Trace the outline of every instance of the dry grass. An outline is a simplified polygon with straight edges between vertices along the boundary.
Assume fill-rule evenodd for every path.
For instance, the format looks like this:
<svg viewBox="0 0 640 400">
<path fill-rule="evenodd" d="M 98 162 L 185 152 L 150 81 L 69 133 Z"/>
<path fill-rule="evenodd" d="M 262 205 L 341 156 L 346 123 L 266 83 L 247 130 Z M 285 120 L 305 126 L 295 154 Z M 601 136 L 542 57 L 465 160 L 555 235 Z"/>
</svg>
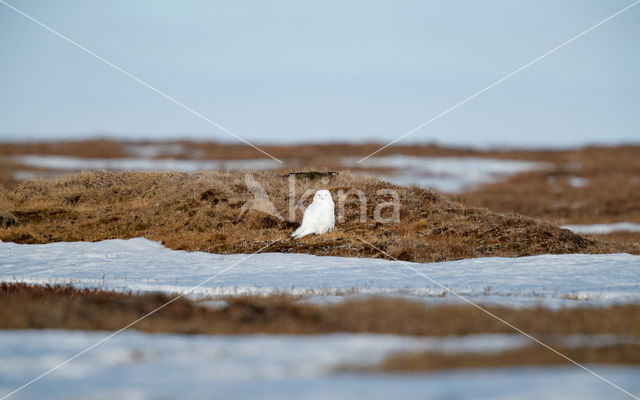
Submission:
<svg viewBox="0 0 640 400">
<path fill-rule="evenodd" d="M 552 168 L 546 171 L 532 172 L 518 175 L 504 181 L 485 186 L 474 192 L 463 194 L 464 202 L 473 206 L 488 207 L 497 212 L 513 212 L 545 219 L 558 224 L 605 223 L 625 221 L 640 222 L 640 146 L 622 146 L 611 148 L 588 148 L 577 150 L 558 151 L 547 156 L 548 160 L 539 155 L 540 159 L 552 163 Z M 581 187 L 571 186 L 572 178 L 583 178 L 585 185 Z"/>
<path fill-rule="evenodd" d="M 484 186 L 455 198 L 470 207 L 483 207 L 501 213 L 514 213 L 539 218 L 554 224 L 588 223 L 629 221 L 640 223 L 640 146 L 592 147 L 577 149 L 549 151 L 529 150 L 492 150 L 486 151 L 458 148 L 446 148 L 434 145 L 396 145 L 384 150 L 378 155 L 400 154 L 420 156 L 488 157 L 493 158 L 543 161 L 552 166 L 547 170 L 520 174 L 504 181 Z M 156 143 L 152 142 L 126 142 L 99 139 L 95 140 L 34 143 L 0 143 L 0 183 L 10 190 L 17 186 L 14 175 L 15 171 L 29 171 L 46 176 L 54 176 L 61 171 L 49 171 L 21 165 L 10 156 L 33 154 L 70 156 L 89 158 L 118 158 L 135 156 L 135 146 L 169 146 L 178 151 L 169 155 L 158 154 L 154 158 L 217 159 L 249 159 L 263 157 L 256 150 L 244 145 L 183 141 Z M 324 169 L 338 169 L 341 157 L 361 157 L 379 148 L 378 143 L 350 144 L 334 143 L 330 144 L 306 144 L 287 146 L 265 146 L 267 152 L 288 161 L 290 165 L 320 166 Z M 624 243 L 629 252 L 640 252 L 640 235 L 617 233 L 609 236 L 597 236 L 596 240 L 602 239 Z M 427 250 L 437 254 L 430 259 L 444 259 L 457 258 L 454 246 L 447 246 L 445 251 L 441 246 Z M 489 245 L 475 251 L 463 251 L 466 256 L 479 256 L 493 253 Z M 205 250 L 209 247 L 223 248 L 226 244 L 213 241 L 208 247 L 201 239 L 194 248 Z M 581 188 L 570 185 L 574 178 L 583 178 L 587 184 Z M 412 254 L 414 245 L 409 242 L 405 254 Z M 356 243 L 341 243 L 349 247 L 357 246 L 355 254 L 360 252 Z M 44 239 L 37 238 L 17 240 L 40 242 Z M 372 169 L 354 168 L 361 172 L 372 172 Z M 110 236 L 119 235 L 111 229 Z M 395 255 L 404 253 L 396 250 Z M 56 234 L 43 231 L 43 234 Z M 226 231 L 220 234 L 229 236 Z"/>
<path fill-rule="evenodd" d="M 402 260 L 426 262 L 485 256 L 521 256 L 548 253 L 640 252 L 640 233 L 579 236 L 552 224 L 640 221 L 640 146 L 607 147 L 552 151 L 481 151 L 430 146 L 394 146 L 380 155 L 465 156 L 544 161 L 552 164 L 549 170 L 524 173 L 464 194 L 456 202 L 427 189 L 398 187 L 372 178 L 355 176 L 343 171 L 325 185 L 316 180 L 298 180 L 297 198 L 307 189 L 330 188 L 335 198 L 339 190 L 361 189 L 368 197 L 367 222 L 361 224 L 355 203 L 345 209 L 345 222 L 338 224 L 335 233 L 292 241 L 288 236 L 301 220 L 301 209 L 293 224 L 253 210 L 240 218 L 242 205 L 252 198 L 241 173 L 131 173 L 87 172 L 52 180 L 38 180 L 16 184 L 13 172 L 36 169 L 20 167 L 5 156 L 25 154 L 43 154 L 107 158 L 130 157 L 129 143 L 99 140 L 91 141 L 0 145 L 0 240 L 29 243 L 140 237 L 160 241 L 171 248 L 226 253 L 249 253 L 276 239 L 280 239 L 269 251 L 379 258 L 380 254 L 359 241 L 360 237 Z M 227 333 L 292 333 L 365 332 L 436 336 L 514 332 L 509 328 L 468 305 L 429 306 L 401 299 L 373 298 L 320 307 L 294 303 L 297 298 L 285 295 L 264 297 L 245 296 L 225 298 L 230 307 L 214 311 L 182 298 L 136 326 L 141 331 L 218 334 Z M 0 329 L 54 328 L 115 331 L 171 299 L 163 294 L 134 295 L 66 287 L 46 287 L 1 283 L 0 288 Z M 492 313 L 547 342 L 547 335 L 610 333 L 640 337 L 640 304 L 607 307 L 552 310 L 541 308 L 519 310 L 501 307 L 487 307 Z M 565 360 L 536 346 L 493 354 L 451 354 L 433 353 L 393 355 L 372 370 L 379 371 L 416 371 L 453 368 L 562 364 Z M 320 165 L 319 170 L 336 169 L 337 157 L 361 157 L 379 148 L 377 143 L 358 145 L 266 146 L 267 151 L 280 158 L 293 160 L 299 165 Z M 580 363 L 639 363 L 639 346 L 618 345 L 594 348 L 557 348 Z M 184 151 L 171 157 L 195 159 L 247 159 L 261 156 L 248 146 L 176 141 Z M 372 219 L 375 203 L 385 200 L 375 194 L 381 188 L 397 189 L 401 199 L 401 223 L 377 224 Z M 288 185 L 281 172 L 253 173 L 256 180 L 266 188 L 274 205 L 286 219 Z M 573 177 L 585 178 L 587 184 L 581 188 L 570 185 Z"/>
<path fill-rule="evenodd" d="M 400 187 L 375 179 L 342 172 L 327 183 L 311 179 L 298 179 L 296 185 L 297 200 L 307 190 L 330 188 L 335 200 L 339 191 L 361 190 L 368 199 L 365 222 L 360 221 L 358 204 L 350 203 L 345 206 L 344 222 L 338 223 L 334 233 L 291 241 L 290 234 L 300 221 L 304 207 L 310 199 L 297 211 L 295 224 L 257 211 L 242 212 L 242 206 L 253 197 L 246 185 L 243 173 L 207 172 L 191 174 L 150 172 L 85 172 L 52 180 L 35 180 L 26 182 L 12 189 L 0 189 L 0 210 L 14 215 L 20 222 L 16 225 L 0 227 L 0 240 L 21 243 L 44 243 L 60 241 L 94 241 L 116 238 L 144 237 L 158 241 L 173 249 L 222 253 L 251 253 L 277 239 L 268 251 L 363 257 L 380 257 L 379 253 L 357 239 L 362 238 L 399 259 L 419 262 L 451 260 L 485 256 L 525 256 L 534 254 L 632 252 L 634 248 L 610 242 L 586 239 L 548 223 L 514 214 L 501 214 L 478 208 L 470 208 L 431 191 L 415 187 Z M 286 219 L 289 207 L 288 179 L 279 174 L 268 172 L 256 172 L 252 175 L 267 191 L 275 207 Z M 378 224 L 373 218 L 376 205 L 390 199 L 377 193 L 381 189 L 394 189 L 400 196 L 400 223 Z"/>
<path fill-rule="evenodd" d="M 70 156 L 92 158 L 117 158 L 130 156 L 126 144 L 122 142 L 105 139 L 97 139 L 93 140 L 64 141 L 46 142 L 5 143 L 0 143 L 0 155 L 8 156 L 13 155 L 23 155 L 36 154 L 47 155 Z"/>
<path fill-rule="evenodd" d="M 629 244 L 637 248 L 640 248 L 640 232 L 613 232 L 613 233 L 601 235 L 598 235 L 597 238 L 603 238 L 610 241 L 625 243 Z"/>
<path fill-rule="evenodd" d="M 64 156 L 86 158 L 114 158 L 138 157 L 134 148 L 142 146 L 169 146 L 180 150 L 169 155 L 163 154 L 156 155 L 152 158 L 165 158 L 205 160 L 237 160 L 266 158 L 263 154 L 244 144 L 236 144 L 209 142 L 177 141 L 167 142 L 155 142 L 143 141 L 127 142 L 104 139 L 22 143 L 0 143 L 0 183 L 6 187 L 13 187 L 19 183 L 13 174 L 17 171 L 30 171 L 42 176 L 55 176 L 61 171 L 46 171 L 39 168 L 22 165 L 19 161 L 12 159 L 13 156 L 34 155 Z M 288 165 L 321 166 L 329 168 L 340 168 L 339 157 L 362 157 L 380 148 L 382 144 L 374 143 L 353 144 L 345 143 L 334 143 L 332 144 L 304 144 L 287 146 L 277 145 L 260 145 L 261 149 L 280 159 L 288 161 Z M 424 146 L 395 146 L 392 151 L 398 154 L 444 156 L 449 155 L 474 155 L 478 152 L 471 150 L 442 148 L 434 144 Z"/>
<path fill-rule="evenodd" d="M 298 298 L 285 295 L 272 295 L 267 297 L 253 296 L 225 297 L 228 307 L 212 309 L 184 298 L 178 299 L 135 325 L 132 329 L 155 333 L 212 334 L 323 334 L 337 332 L 395 334 L 419 336 L 452 336 L 494 333 L 515 333 L 508 326 L 468 305 L 445 305 L 431 306 L 408 300 L 389 298 L 373 298 L 345 301 L 337 304 L 321 306 L 297 303 Z M 70 286 L 34 286 L 16 283 L 0 283 L 0 329 L 33 329 L 118 330 L 168 302 L 173 297 L 158 293 L 142 294 L 120 293 L 91 289 L 77 289 Z M 640 346 L 619 344 L 610 346 L 569 348 L 554 344 L 554 338 L 572 334 L 610 334 L 640 338 L 640 305 L 629 304 L 598 308 L 579 308 L 552 310 L 546 308 L 518 309 L 503 307 L 486 307 L 493 314 L 552 345 L 564 354 L 581 363 L 638 364 L 640 360 Z M 341 370 L 384 372 L 424 371 L 457 368 L 499 367 L 518 365 L 561 365 L 567 361 L 538 345 L 496 353 L 444 353 L 434 352 L 393 354 L 378 365 L 367 367 L 341 366 Z"/>
<path fill-rule="evenodd" d="M 345 301 L 334 305 L 321 306 L 296 303 L 297 298 L 285 295 L 274 295 L 265 297 L 253 296 L 226 297 L 228 308 L 209 309 L 183 297 L 137 324 L 134 329 L 149 332 L 172 332 L 198 334 L 238 334 L 261 333 L 312 334 L 336 332 L 363 332 L 425 336 L 443 336 L 488 333 L 515 333 L 511 328 L 469 305 L 445 305 L 431 306 L 412 301 L 395 298 L 371 298 Z M 61 286 L 36 286 L 0 283 L 0 329 L 46 329 L 117 330 L 167 302 L 172 297 L 162 294 L 126 294 Z M 583 334 L 616 334 L 640 338 L 640 305 L 629 304 L 598 308 L 579 308 L 552 310 L 546 308 L 516 309 L 504 307 L 487 307 L 488 310 L 524 331 L 541 338 L 552 335 Z"/>
<path fill-rule="evenodd" d="M 88 158 L 119 158 L 132 156 L 131 146 L 159 145 L 180 146 L 182 150 L 171 155 L 176 158 L 201 159 L 219 159 L 223 160 L 264 158 L 264 155 L 253 148 L 244 144 L 237 144 L 210 142 L 178 141 L 157 142 L 143 141 L 125 142 L 106 139 L 88 140 L 15 143 L 0 143 L 0 155 L 23 155 L 34 154 L 68 156 Z M 371 142 L 354 144 L 347 143 L 281 145 L 260 145 L 260 148 L 278 158 L 311 161 L 315 163 L 322 158 L 345 157 L 362 157 L 379 149 L 384 144 Z M 396 154 L 441 156 L 475 156 L 483 152 L 475 150 L 458 148 L 448 148 L 431 144 L 422 146 L 412 145 L 397 145 L 384 151 L 380 155 Z M 499 156 L 501 152 L 491 152 Z"/>
<path fill-rule="evenodd" d="M 443 353 L 439 352 L 405 353 L 391 355 L 378 365 L 364 367 L 360 366 L 343 366 L 339 370 L 370 372 L 413 372 L 470 368 L 495 368 L 513 366 L 534 366 L 567 365 L 571 364 L 568 360 L 540 346 L 532 346 L 495 353 Z M 590 347 L 575 347 L 553 346 L 556 350 L 573 360 L 581 364 L 616 364 L 636 365 L 640 364 L 640 346 L 631 344 L 619 344 L 615 345 Z"/>
</svg>

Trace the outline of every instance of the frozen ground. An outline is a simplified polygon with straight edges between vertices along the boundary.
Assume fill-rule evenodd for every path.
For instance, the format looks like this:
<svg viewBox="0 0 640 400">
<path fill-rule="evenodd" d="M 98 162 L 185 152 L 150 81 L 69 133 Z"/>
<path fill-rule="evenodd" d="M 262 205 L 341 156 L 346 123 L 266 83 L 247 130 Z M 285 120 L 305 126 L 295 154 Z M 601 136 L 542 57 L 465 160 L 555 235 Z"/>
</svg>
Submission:
<svg viewBox="0 0 640 400">
<path fill-rule="evenodd" d="M 127 330 L 16 394 L 14 399 L 88 399 L 170 399 L 174 398 L 275 399 L 384 399 L 392 398 L 413 399 L 512 399 L 537 398 L 562 399 L 624 399 L 625 395 L 577 367 L 558 367 L 455 371 L 432 373 L 386 375 L 336 372 L 336 368 L 342 365 L 373 365 L 391 352 L 424 350 L 489 352 L 529 345 L 521 335 L 480 335 L 455 338 L 415 338 L 389 335 L 343 334 L 305 336 L 266 335 L 214 336 L 188 336 L 172 334 L 148 334 Z M 7 393 L 107 336 L 108 332 L 41 331 L 0 331 L 0 395 Z M 593 367 L 599 373 L 632 392 L 640 392 L 639 367 Z"/>
<path fill-rule="evenodd" d="M 97 287 L 106 289 L 182 293 L 227 268 L 233 267 L 189 293 L 195 297 L 253 293 L 267 294 L 277 290 L 309 296 L 308 301 L 321 302 L 339 301 L 344 298 L 335 296 L 347 293 L 357 296 L 376 294 L 401 296 L 427 302 L 448 302 L 460 300 L 399 262 L 379 259 L 332 257 L 324 257 L 301 254 L 266 253 L 252 255 L 221 255 L 198 252 L 175 251 L 143 238 L 126 240 L 109 240 L 98 242 L 64 242 L 39 245 L 0 243 L 0 281 L 18 281 L 34 283 L 70 283 L 79 287 Z M 519 306 L 544 305 L 551 307 L 582 305 L 601 305 L 640 301 L 640 256 L 626 254 L 576 255 L 546 255 L 517 258 L 480 258 L 441 263 L 409 264 L 415 269 L 457 292 L 478 302 Z"/>
<path fill-rule="evenodd" d="M 391 172 L 379 174 L 380 177 L 400 185 L 407 185 L 414 184 L 425 187 L 430 187 L 436 190 L 451 193 L 456 193 L 467 190 L 479 185 L 493 182 L 508 176 L 527 171 L 546 168 L 547 164 L 540 162 L 495 159 L 468 157 L 425 157 L 398 155 L 393 156 L 373 157 L 367 159 L 359 165 L 363 167 L 391 169 Z M 353 166 L 358 159 L 344 159 L 344 166 Z"/>
<path fill-rule="evenodd" d="M 619 223 L 601 224 L 594 224 L 572 225 L 567 225 L 562 227 L 572 231 L 576 233 L 583 234 L 606 234 L 616 232 L 640 232 L 640 223 L 626 222 L 617 222 Z"/>
</svg>

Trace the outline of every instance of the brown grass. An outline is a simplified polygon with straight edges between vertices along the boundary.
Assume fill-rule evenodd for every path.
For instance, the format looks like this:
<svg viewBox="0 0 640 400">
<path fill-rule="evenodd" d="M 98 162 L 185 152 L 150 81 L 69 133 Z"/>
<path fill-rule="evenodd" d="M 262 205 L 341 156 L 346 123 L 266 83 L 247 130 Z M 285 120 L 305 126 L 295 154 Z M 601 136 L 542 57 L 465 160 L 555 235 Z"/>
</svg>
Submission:
<svg viewBox="0 0 640 400">
<path fill-rule="evenodd" d="M 27 181 L 13 189 L 0 189 L 0 210 L 14 215 L 20 222 L 16 225 L 0 227 L 0 240 L 22 243 L 44 243 L 60 241 L 96 241 L 104 239 L 142 237 L 158 241 L 173 249 L 222 253 L 251 253 L 278 239 L 267 251 L 296 252 L 324 255 L 379 257 L 380 253 L 358 240 L 363 239 L 401 260 L 428 262 L 487 256 L 523 256 L 547 253 L 576 253 L 633 252 L 635 248 L 604 241 L 587 239 L 548 223 L 514 214 L 501 214 L 478 208 L 470 208 L 431 191 L 415 187 L 400 187 L 375 179 L 342 172 L 325 184 L 318 180 L 298 179 L 296 186 L 297 199 L 307 190 L 330 188 L 335 200 L 339 191 L 362 190 L 368 199 L 365 222 L 360 222 L 358 206 L 354 203 L 346 204 L 343 223 L 338 223 L 333 233 L 293 240 L 289 236 L 301 220 L 303 207 L 298 210 L 294 224 L 257 211 L 242 212 L 242 206 L 253 197 L 246 185 L 243 173 L 207 172 L 191 174 L 176 173 L 112 172 L 85 172 L 52 180 Z M 286 219 L 289 207 L 288 180 L 278 173 L 256 172 L 252 175 L 267 191 L 272 202 Z M 381 189 L 395 189 L 400 197 L 400 223 L 378 224 L 373 218 L 376 205 L 390 199 L 377 193 Z"/>
<path fill-rule="evenodd" d="M 171 332 L 199 334 L 238 334 L 261 333 L 312 334 L 336 332 L 363 332 L 425 336 L 442 336 L 487 333 L 515 333 L 511 328 L 469 305 L 445 305 L 431 306 L 413 301 L 394 298 L 371 298 L 345 301 L 334 305 L 321 306 L 296 303 L 297 298 L 285 295 L 272 295 L 267 297 L 251 296 L 225 297 L 229 307 L 222 309 L 209 309 L 196 302 L 181 298 L 135 325 L 135 329 L 148 332 Z M 173 297 L 157 293 L 137 295 L 60 286 L 32 286 L 24 284 L 0 283 L 0 329 L 46 329 L 117 330 L 169 301 Z M 640 338 L 640 305 L 629 304 L 597 308 L 586 307 L 555 310 L 541 308 L 518 309 L 488 306 L 488 310 L 524 331 L 541 338 L 551 335 L 582 334 L 617 334 Z"/>
<path fill-rule="evenodd" d="M 613 222 L 625 221 L 640 222 L 640 146 L 592 147 L 564 150 L 492 150 L 484 151 L 460 148 L 447 148 L 434 145 L 394 145 L 378 155 L 401 154 L 420 156 L 464 156 L 543 161 L 551 165 L 548 170 L 520 174 L 504 181 L 483 186 L 455 198 L 471 207 L 483 207 L 501 213 L 514 213 L 539 218 L 554 224 Z M 162 157 L 197 159 L 244 159 L 264 157 L 255 150 L 245 145 L 182 141 L 157 143 L 151 142 L 124 142 L 101 139 L 92 140 L 32 143 L 0 143 L 0 184 L 13 189 L 18 185 L 14 178 L 15 171 L 29 171 L 48 177 L 60 176 L 61 171 L 50 171 L 21 165 L 10 156 L 31 154 L 58 155 L 91 158 L 118 158 L 136 156 L 131 147 L 148 145 L 177 146 L 182 150 L 175 154 L 155 156 Z M 293 165 L 316 165 L 328 169 L 339 168 L 340 157 L 361 157 L 381 147 L 376 143 L 352 144 L 335 143 L 331 144 L 306 144 L 286 146 L 265 146 L 267 151 Z M 620 233 L 597 238 L 625 243 L 628 251 L 640 252 L 640 235 Z M 575 177 L 586 179 L 587 185 L 583 187 L 572 187 L 569 181 Z M 448 257 L 445 250 L 434 249 L 435 253 L 443 253 L 433 258 L 442 259 Z M 351 170 L 371 173 L 375 170 L 358 167 Z M 475 254 L 492 254 L 482 249 Z"/>
<path fill-rule="evenodd" d="M 552 163 L 552 168 L 546 171 L 532 172 L 520 174 L 504 181 L 485 186 L 476 191 L 462 195 L 464 202 L 472 206 L 488 207 L 497 212 L 514 212 L 544 219 L 558 224 L 605 223 L 625 221 L 640 222 L 640 146 L 622 146 L 611 148 L 590 148 L 557 152 L 547 161 Z M 573 187 L 570 183 L 571 177 L 578 177 L 586 180 L 585 187 Z"/>
<path fill-rule="evenodd" d="M 117 158 L 130 156 L 126 144 L 122 142 L 105 139 L 97 139 L 93 140 L 64 141 L 46 142 L 5 143 L 0 143 L 0 155 L 8 156 L 11 155 L 27 155 L 32 154 L 49 155 L 68 156 L 92 158 Z"/>
<path fill-rule="evenodd" d="M 182 151 L 171 155 L 176 158 L 201 159 L 222 159 L 220 160 L 261 158 L 265 156 L 253 148 L 244 144 L 237 144 L 183 140 L 162 142 L 140 141 L 125 142 L 107 139 L 83 140 L 46 142 L 0 143 L 0 155 L 23 155 L 32 154 L 70 156 L 88 158 L 119 158 L 132 156 L 131 146 L 159 145 L 177 145 L 182 147 Z M 289 159 L 296 159 L 316 163 L 322 158 L 345 157 L 363 157 L 377 150 L 385 144 L 370 142 L 357 144 L 347 143 L 281 145 L 260 145 L 260 148 L 278 158 Z M 432 144 L 422 145 L 405 145 L 399 144 L 385 150 L 379 155 L 397 154 L 439 156 L 480 156 L 486 152 L 476 150 L 460 148 L 447 148 Z M 500 157 L 503 152 L 499 151 L 492 151 L 491 156 Z M 524 152 L 518 156 L 527 158 Z"/>
<path fill-rule="evenodd" d="M 360 366 L 342 366 L 339 370 L 371 372 L 413 372 L 469 368 L 495 368 L 513 366 L 535 366 L 566 365 L 571 363 L 566 359 L 541 346 L 531 346 L 494 353 L 451 353 L 431 352 L 393 354 L 377 365 L 364 367 Z M 556 350 L 578 363 L 583 364 L 619 364 L 636 365 L 640 364 L 640 346 L 631 344 L 617 344 L 608 346 L 586 347 L 575 347 L 553 346 Z"/>
<path fill-rule="evenodd" d="M 85 158 L 116 158 L 137 157 L 136 152 L 131 150 L 137 146 L 159 145 L 164 146 L 179 146 L 183 150 L 169 155 L 158 155 L 153 158 L 165 158 L 214 160 L 230 160 L 266 158 L 263 154 L 244 144 L 236 144 L 209 142 L 177 141 L 167 142 L 155 142 L 143 141 L 127 142 L 104 139 L 22 143 L 0 143 L 0 183 L 7 187 L 13 187 L 18 184 L 14 177 L 15 171 L 28 171 L 35 172 L 44 177 L 59 176 L 60 171 L 47 171 L 37 168 L 21 165 L 19 161 L 13 160 L 11 156 L 32 155 L 42 155 L 65 156 Z M 285 146 L 281 145 L 259 145 L 266 152 L 289 163 L 288 165 L 320 165 L 330 168 L 339 168 L 338 157 L 362 157 L 380 148 L 382 144 L 374 143 L 353 144 L 345 143 L 334 143 L 332 144 L 305 144 Z M 395 146 L 391 151 L 397 154 L 444 156 L 449 155 L 474 155 L 479 152 L 472 150 L 443 148 L 435 145 L 423 146 Z"/>
<path fill-rule="evenodd" d="M 617 242 L 626 243 L 635 246 L 636 248 L 640 248 L 640 232 L 613 232 L 613 233 L 601 235 L 598 235 L 597 238 L 604 238 L 609 241 L 613 241 Z"/>
</svg>

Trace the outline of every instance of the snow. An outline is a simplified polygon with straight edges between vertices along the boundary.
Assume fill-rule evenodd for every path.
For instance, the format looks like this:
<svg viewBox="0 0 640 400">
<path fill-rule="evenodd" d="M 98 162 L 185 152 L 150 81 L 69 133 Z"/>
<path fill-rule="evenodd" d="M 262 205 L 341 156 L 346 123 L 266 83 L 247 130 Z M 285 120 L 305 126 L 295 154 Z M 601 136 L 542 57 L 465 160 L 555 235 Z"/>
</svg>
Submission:
<svg viewBox="0 0 640 400">
<path fill-rule="evenodd" d="M 177 144 L 163 144 L 155 143 L 153 144 L 147 144 L 137 145 L 133 144 L 127 145 L 127 151 L 131 154 L 135 156 L 147 158 L 151 158 L 161 156 L 165 156 L 169 155 L 176 156 L 181 154 L 185 152 L 184 146 Z"/>
<path fill-rule="evenodd" d="M 617 222 L 619 223 L 602 224 L 598 224 L 566 225 L 561 227 L 568 229 L 576 233 L 583 234 L 605 234 L 624 231 L 629 232 L 640 232 L 640 223 L 626 222 Z"/>
<path fill-rule="evenodd" d="M 395 352 L 437 351 L 448 352 L 495 352 L 532 345 L 530 340 L 519 334 L 490 334 L 440 338 L 374 334 L 278 335 L 209 335 L 151 334 L 126 330 L 11 397 L 17 399 L 85 399 L 244 398 L 281 399 L 308 398 L 375 399 L 398 398 L 513 399 L 538 398 L 561 399 L 627 399 L 626 395 L 577 367 L 528 367 L 443 371 L 431 373 L 389 374 L 338 372 L 343 365 L 374 365 Z M 119 290 L 158 290 L 180 294 L 230 267 L 233 267 L 194 290 L 193 296 L 202 299 L 201 305 L 215 309 L 227 308 L 226 301 L 208 297 L 222 294 L 267 293 L 280 290 L 308 296 L 300 302 L 325 304 L 370 295 L 400 296 L 430 303 L 457 301 L 452 295 L 442 296 L 443 289 L 416 274 L 400 262 L 377 259 L 314 256 L 302 254 L 265 253 L 248 256 L 176 251 L 144 238 L 95 242 L 67 242 L 33 245 L 0 242 L 0 280 L 39 283 L 70 283 L 79 287 L 97 287 Z M 438 263 L 412 263 L 408 265 L 478 302 L 525 306 L 541 304 L 552 307 L 592 304 L 600 305 L 640 301 L 640 257 L 626 254 L 578 255 L 548 255 L 518 258 L 484 258 Z M 0 330 L 0 397 L 108 336 L 108 332 L 37 330 Z M 640 393 L 639 366 L 595 366 L 589 367 L 633 393 Z M 618 343 L 640 343 L 638 338 L 609 335 L 572 335 L 545 339 L 568 346 L 603 346 Z M 354 291 L 350 296 L 339 294 Z"/>
<path fill-rule="evenodd" d="M 268 169 L 280 167 L 277 163 L 270 159 L 223 160 L 158 159 L 142 158 L 81 158 L 62 156 L 36 155 L 28 155 L 15 158 L 17 162 L 26 166 L 58 170 L 74 171 L 85 170 L 152 170 L 171 171 L 192 172 L 200 170 L 223 169 L 229 170 L 246 169 Z"/>
<path fill-rule="evenodd" d="M 575 188 L 580 188 L 588 186 L 589 182 L 589 180 L 585 178 L 579 177 L 569 177 L 569 185 Z"/>
<path fill-rule="evenodd" d="M 539 162 L 468 157 L 424 157 L 400 155 L 379 157 L 371 157 L 359 164 L 363 167 L 393 169 L 391 173 L 381 173 L 380 177 L 401 185 L 407 185 L 414 184 L 449 193 L 458 193 L 472 188 L 481 184 L 491 183 L 508 176 L 528 171 L 547 168 L 547 164 Z M 354 166 L 357 159 L 348 158 L 343 160 L 343 166 Z"/>
<path fill-rule="evenodd" d="M 224 300 L 215 300 L 211 299 L 213 300 L 206 300 L 197 302 L 199 306 L 203 306 L 210 309 L 215 310 L 220 310 L 228 308 L 229 306 L 228 302 Z"/>
<path fill-rule="evenodd" d="M 373 374 L 337 372 L 337 368 L 344 365 L 373 365 L 393 352 L 434 350 L 449 352 L 467 351 L 478 352 L 493 352 L 528 345 L 524 337 L 516 335 L 475 335 L 463 337 L 423 338 L 367 334 L 338 334 L 306 336 L 266 335 L 210 336 L 167 334 L 150 334 L 126 330 L 14 395 L 14 399 L 61 399 L 112 398 L 135 399 L 198 398 L 324 399 L 329 398 L 352 399 L 420 398 L 493 399 L 550 398 L 555 399 L 623 399 L 625 395 L 577 367 L 552 367 L 446 371 L 433 373 L 395 374 Z M 5 331 L 0 331 L 0 395 L 7 393 L 106 337 L 107 332 L 37 330 Z M 599 373 L 632 392 L 640 392 L 639 367 L 593 367 Z"/>
<path fill-rule="evenodd" d="M 97 242 L 63 242 L 37 245 L 0 242 L 0 281 L 18 281 L 32 283 L 70 283 L 78 287 L 96 287 L 105 289 L 183 293 L 227 268 L 233 267 L 189 293 L 195 297 L 242 294 L 268 294 L 278 290 L 309 296 L 309 302 L 335 301 L 337 296 L 346 293 L 355 293 L 348 298 L 375 294 L 397 296 L 433 303 L 462 301 L 408 268 L 406 264 L 475 302 L 520 306 L 544 305 L 550 307 L 581 305 L 601 305 L 640 301 L 640 256 L 625 254 L 597 254 L 544 255 L 516 258 L 480 258 L 438 263 L 405 263 L 380 259 L 315 256 L 302 254 L 264 253 L 249 256 L 240 254 L 226 255 L 170 250 L 159 243 L 140 238 L 127 240 L 114 239 Z"/>
<path fill-rule="evenodd" d="M 13 176 L 14 180 L 19 182 L 34 179 L 43 176 L 39 174 L 31 171 L 19 171 L 21 170 L 13 172 Z"/>
</svg>

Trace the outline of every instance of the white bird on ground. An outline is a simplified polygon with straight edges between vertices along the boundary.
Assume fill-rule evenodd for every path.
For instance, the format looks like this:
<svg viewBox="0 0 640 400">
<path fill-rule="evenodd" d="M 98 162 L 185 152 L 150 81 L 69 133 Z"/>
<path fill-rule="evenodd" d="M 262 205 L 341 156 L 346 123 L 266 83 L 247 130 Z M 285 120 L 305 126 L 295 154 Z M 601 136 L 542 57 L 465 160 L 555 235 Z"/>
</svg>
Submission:
<svg viewBox="0 0 640 400">
<path fill-rule="evenodd" d="M 312 234 L 321 234 L 332 231 L 335 225 L 334 204 L 331 194 L 328 190 L 318 190 L 315 194 L 312 203 L 308 206 L 304 212 L 302 222 L 299 228 L 294 231 L 291 236 L 296 239 Z"/>
</svg>

